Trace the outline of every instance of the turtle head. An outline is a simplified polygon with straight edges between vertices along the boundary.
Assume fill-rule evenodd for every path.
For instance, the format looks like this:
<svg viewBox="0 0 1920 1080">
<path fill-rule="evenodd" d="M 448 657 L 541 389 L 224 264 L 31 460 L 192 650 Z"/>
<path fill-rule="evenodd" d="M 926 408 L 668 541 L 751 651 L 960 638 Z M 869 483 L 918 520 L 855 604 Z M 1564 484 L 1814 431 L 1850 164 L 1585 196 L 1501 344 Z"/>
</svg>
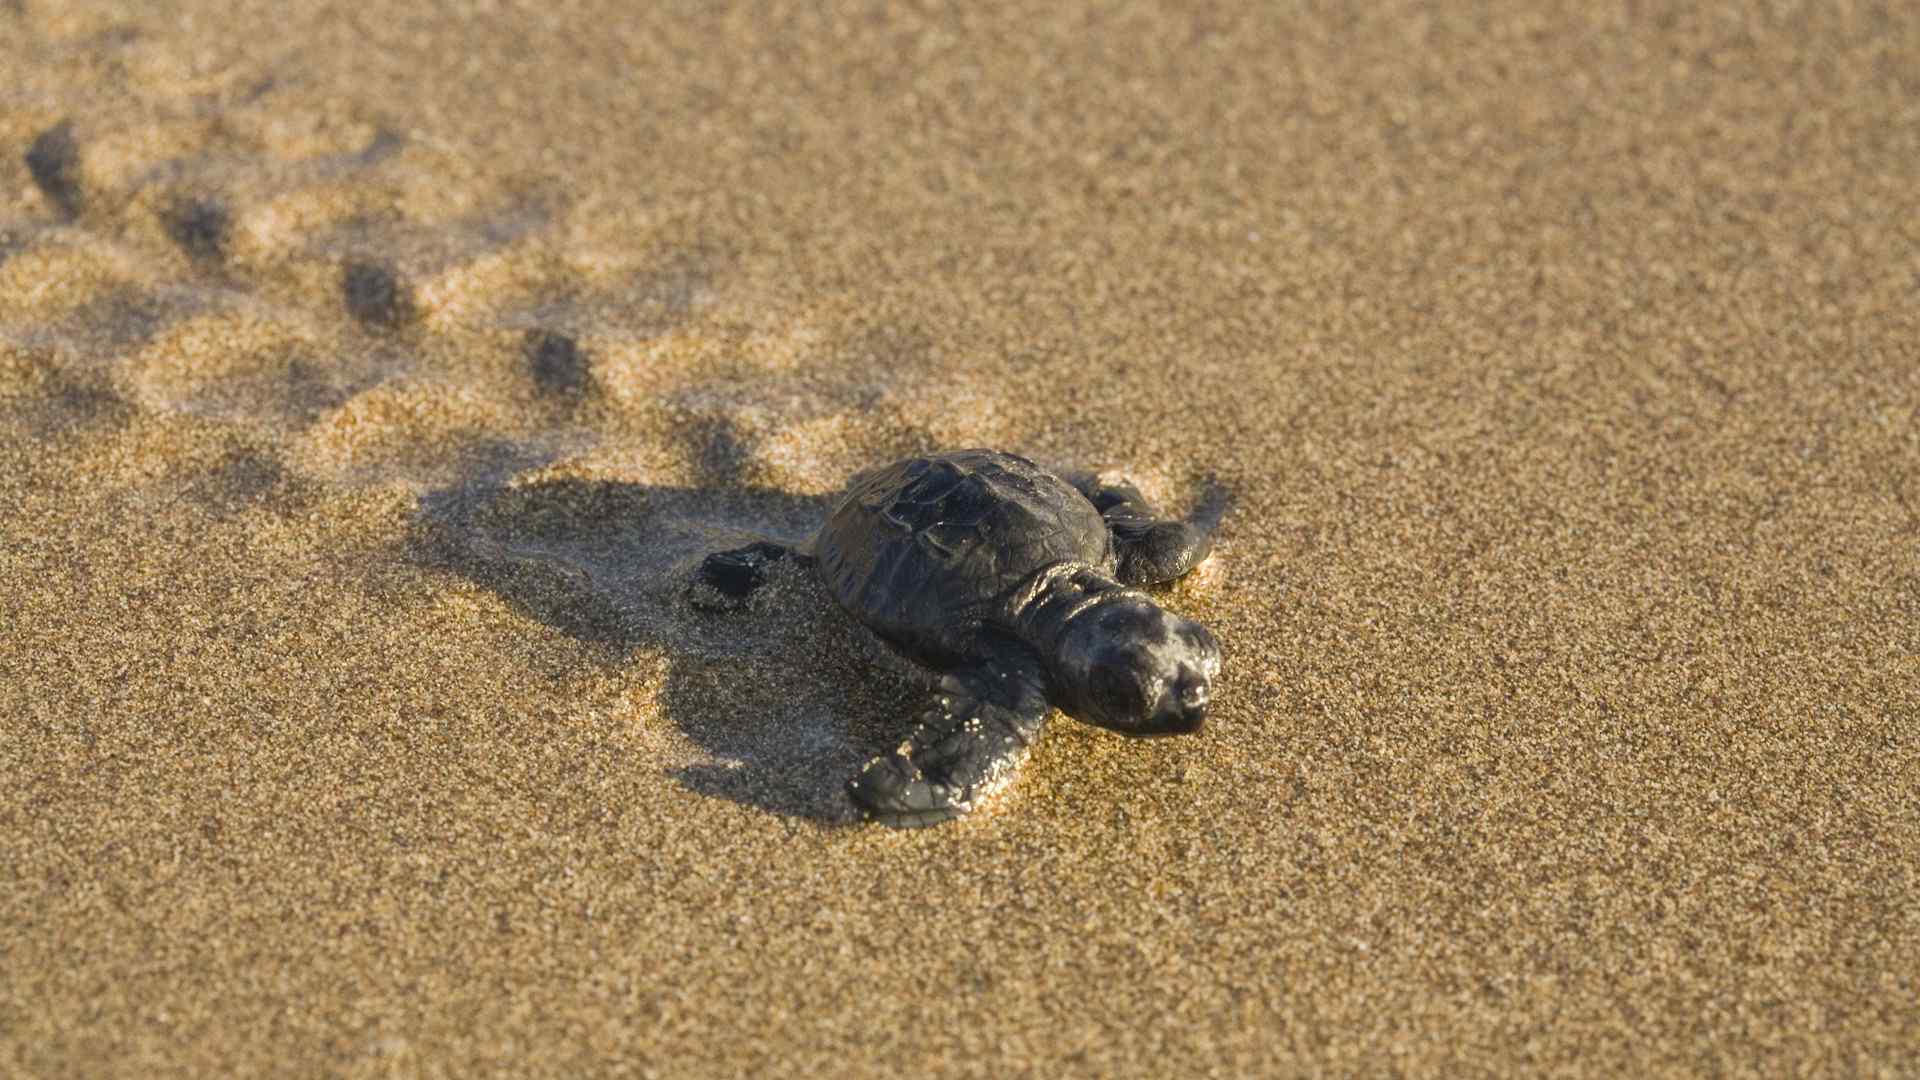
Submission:
<svg viewBox="0 0 1920 1080">
<path fill-rule="evenodd" d="M 1222 651 L 1213 635 L 1200 624 L 1169 613 L 1143 597 L 1129 596 L 1096 604 L 1072 617 L 1060 639 L 1052 668 L 1065 711 L 1079 719 L 1126 734 L 1144 736 L 1186 733 L 1199 730 L 1207 714 L 1212 678 L 1218 673 Z"/>
</svg>

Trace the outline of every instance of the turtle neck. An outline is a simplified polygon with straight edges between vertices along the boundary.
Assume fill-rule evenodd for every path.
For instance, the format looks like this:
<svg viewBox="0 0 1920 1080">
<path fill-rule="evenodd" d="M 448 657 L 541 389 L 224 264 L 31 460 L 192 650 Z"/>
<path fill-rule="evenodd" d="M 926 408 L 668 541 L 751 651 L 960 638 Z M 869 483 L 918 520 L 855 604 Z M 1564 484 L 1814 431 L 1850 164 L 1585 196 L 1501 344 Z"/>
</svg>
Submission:
<svg viewBox="0 0 1920 1080">
<path fill-rule="evenodd" d="M 1092 607 L 1126 597 L 1145 597 L 1136 590 L 1128 588 L 1090 566 L 1074 562 L 1060 562 L 1048 566 L 1030 576 L 1008 594 L 1004 620 L 1006 626 L 1047 661 L 1057 654 L 1060 642 L 1072 621 Z"/>
</svg>

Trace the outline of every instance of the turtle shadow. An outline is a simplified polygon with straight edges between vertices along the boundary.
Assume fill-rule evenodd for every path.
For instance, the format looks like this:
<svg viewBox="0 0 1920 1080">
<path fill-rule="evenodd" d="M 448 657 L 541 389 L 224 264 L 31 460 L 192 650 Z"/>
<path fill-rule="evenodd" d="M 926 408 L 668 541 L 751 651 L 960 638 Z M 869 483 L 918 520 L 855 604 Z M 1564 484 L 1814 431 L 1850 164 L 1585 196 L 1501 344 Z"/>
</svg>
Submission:
<svg viewBox="0 0 1920 1080">
<path fill-rule="evenodd" d="M 843 785 L 869 759 L 900 735 L 922 689 L 908 673 L 872 662 L 879 650 L 796 559 L 781 560 L 744 611 L 706 611 L 692 602 L 696 568 L 706 554 L 760 540 L 802 546 L 828 512 L 828 499 L 718 481 L 711 487 L 681 487 L 554 477 L 527 482 L 472 482 L 429 492 L 418 505 L 414 551 L 416 561 L 464 577 L 530 617 L 582 643 L 594 663 L 626 669 L 643 655 L 663 657 L 667 666 L 655 700 L 660 718 L 676 725 L 708 758 L 669 771 L 688 790 L 788 816 L 828 823 L 852 823 L 857 818 Z"/>
<path fill-rule="evenodd" d="M 625 671 L 644 655 L 665 658 L 665 674 L 652 701 L 660 719 L 675 724 L 707 757 L 668 771 L 687 790 L 787 816 L 843 825 L 858 820 L 844 783 L 909 729 L 929 690 L 929 676 L 895 659 L 837 606 L 802 560 L 783 557 L 765 567 L 765 581 L 738 611 L 713 611 L 696 576 L 706 555 L 763 541 L 804 549 L 837 496 L 798 495 L 752 484 L 738 465 L 741 450 L 722 432 L 707 440 L 700 486 L 675 486 L 567 477 L 516 479 L 503 470 L 470 473 L 466 482 L 428 492 L 418 503 L 412 552 L 416 561 L 459 576 L 497 595 L 517 611 L 582 643 L 590 662 Z M 1232 508 L 1231 492 L 1208 477 L 1184 519 L 1210 529 Z"/>
</svg>

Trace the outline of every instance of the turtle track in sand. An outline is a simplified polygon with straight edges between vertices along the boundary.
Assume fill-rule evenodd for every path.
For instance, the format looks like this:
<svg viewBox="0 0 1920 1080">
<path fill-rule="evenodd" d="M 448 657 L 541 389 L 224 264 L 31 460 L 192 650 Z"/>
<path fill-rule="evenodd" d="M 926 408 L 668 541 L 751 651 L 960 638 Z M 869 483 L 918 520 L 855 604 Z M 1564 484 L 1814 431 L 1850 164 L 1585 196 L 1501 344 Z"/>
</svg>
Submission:
<svg viewBox="0 0 1920 1080">
<path fill-rule="evenodd" d="M 944 371 L 930 341 L 910 327 L 870 326 L 845 299 L 814 306 L 755 286 L 733 256 L 691 242 L 676 226 L 603 228 L 607 207 L 583 206 L 551 176 L 502 181 L 394 117 L 304 112 L 279 96 L 298 71 L 225 71 L 197 79 L 184 99 L 137 34 L 106 32 L 122 80 L 80 93 L 29 84 L 0 126 L 0 170 L 14 170 L 0 198 L 0 442 L 54 443 L 83 456 L 146 423 L 190 427 L 198 450 L 152 471 L 127 464 L 115 475 L 146 504 L 182 500 L 234 522 L 295 491 L 363 492 L 412 502 L 414 526 L 387 554 L 449 571 L 584 643 L 591 658 L 639 674 L 666 660 L 663 682 L 635 691 L 638 713 L 672 718 L 690 741 L 675 776 L 689 788 L 767 809 L 828 820 L 848 818 L 840 782 L 896 732 L 909 682 L 872 674 L 862 638 L 808 579 L 783 577 L 779 614 L 747 625 L 717 628 L 688 612 L 675 587 L 702 552 L 751 534 L 798 538 L 822 512 L 820 498 L 861 466 L 959 438 L 1010 439 L 990 422 L 955 431 L 955 401 L 987 400 L 995 391 Z"/>
</svg>

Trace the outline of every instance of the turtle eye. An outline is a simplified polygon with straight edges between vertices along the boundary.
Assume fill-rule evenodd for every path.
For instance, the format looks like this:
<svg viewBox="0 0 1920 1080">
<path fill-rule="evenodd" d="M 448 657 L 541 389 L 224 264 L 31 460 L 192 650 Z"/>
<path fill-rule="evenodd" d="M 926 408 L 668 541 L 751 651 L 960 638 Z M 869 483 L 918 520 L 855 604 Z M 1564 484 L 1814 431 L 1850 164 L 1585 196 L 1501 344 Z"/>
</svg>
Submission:
<svg viewBox="0 0 1920 1080">
<path fill-rule="evenodd" d="M 1093 670 L 1090 688 L 1094 704 L 1103 716 L 1109 720 L 1120 721 L 1135 717 L 1140 710 L 1139 689 L 1130 673 L 1117 666 L 1103 665 Z"/>
</svg>

